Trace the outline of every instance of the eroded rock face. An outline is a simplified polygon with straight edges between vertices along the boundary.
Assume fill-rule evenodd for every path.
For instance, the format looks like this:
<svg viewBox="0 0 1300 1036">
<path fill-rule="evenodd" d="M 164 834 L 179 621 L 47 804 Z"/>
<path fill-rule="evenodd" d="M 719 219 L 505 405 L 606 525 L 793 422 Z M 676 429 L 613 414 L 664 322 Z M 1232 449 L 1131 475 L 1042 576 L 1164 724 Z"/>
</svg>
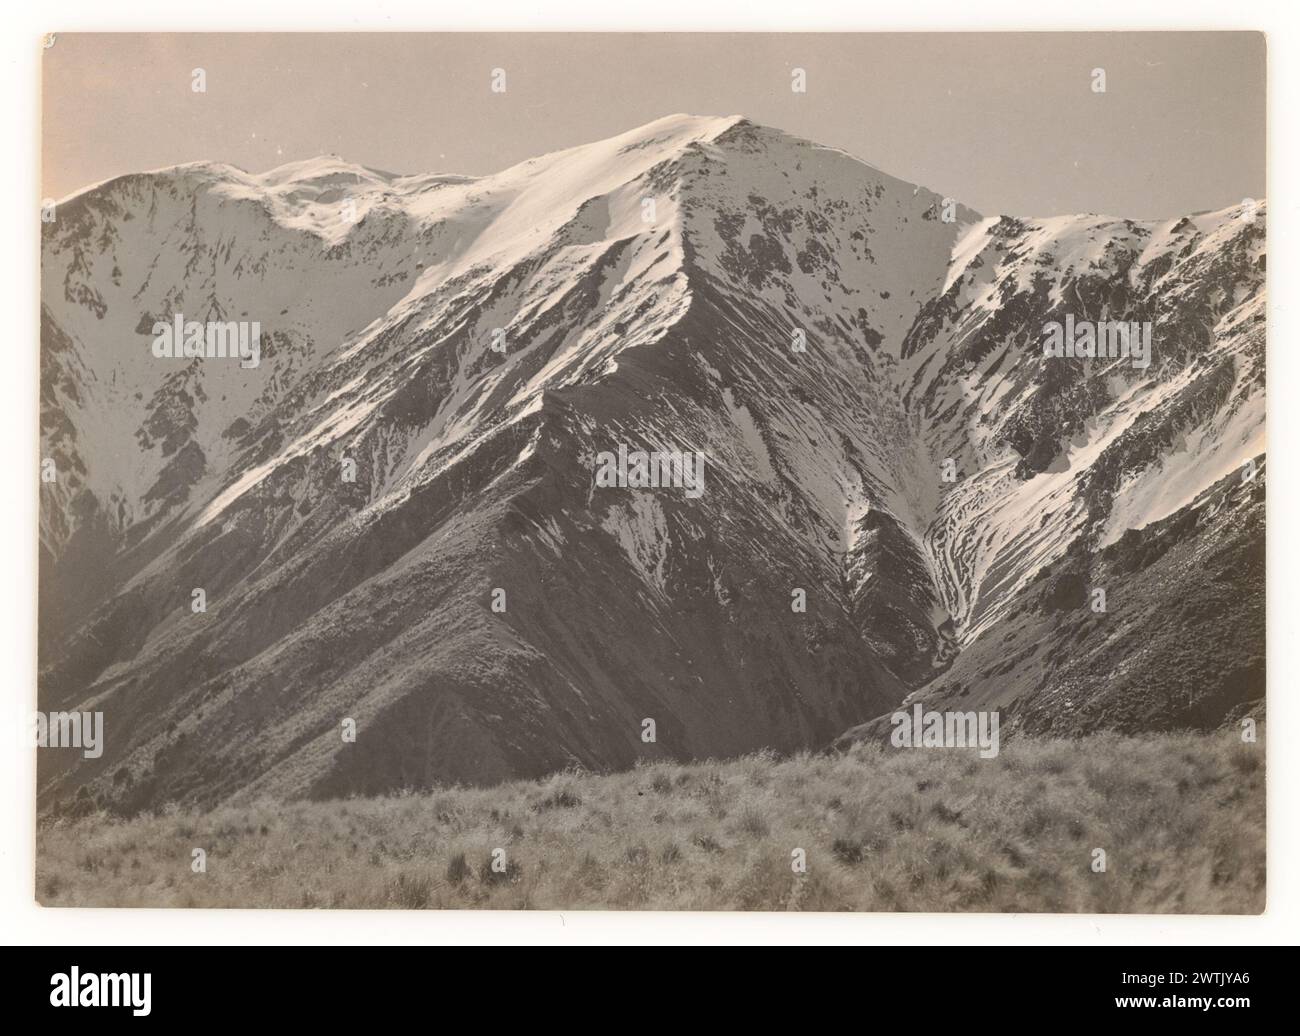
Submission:
<svg viewBox="0 0 1300 1036">
<path fill-rule="evenodd" d="M 669 117 L 613 139 L 532 160 L 490 178 L 396 177 L 325 159 L 255 176 L 207 164 L 111 181 L 62 204 L 43 252 L 42 441 L 59 477 L 41 490 L 41 707 L 103 709 L 107 748 L 99 760 L 42 759 L 41 800 L 48 806 L 87 782 L 121 808 L 246 796 L 335 795 L 588 768 L 821 745 L 938 681 L 954 680 L 1029 613 L 1067 564 L 1158 602 L 1186 587 L 1160 565 L 1192 565 L 1202 551 L 1262 552 L 1262 506 L 1224 495 L 1236 531 L 1179 522 L 1188 505 L 1263 448 L 1263 217 L 1231 211 L 1157 224 L 1074 216 L 1042 221 L 988 219 L 844 155 L 735 118 Z M 1152 320 L 1152 364 L 1043 358 L 1042 325 L 1069 309 L 1081 318 Z M 154 359 L 148 331 L 172 315 L 261 322 L 263 349 L 257 369 L 211 358 Z M 704 454 L 704 493 L 595 484 L 595 457 L 619 448 Z M 1041 667 L 1026 730 L 1109 724 L 1116 711 L 1051 705 L 1070 673 Z M 1171 725 L 1197 723 L 1254 692 L 1221 690 L 1167 713 Z M 1254 648 L 1243 635 L 1226 687 L 1252 687 Z M 1143 566 L 1130 535 L 1177 541 Z M 1139 725 L 1167 707 L 1169 694 L 1153 692 Z M 1245 571 L 1238 595 L 1263 594 Z M 356 720 L 356 741 L 340 738 L 342 720 Z M 1222 618 L 1192 611 L 1183 628 Z"/>
</svg>

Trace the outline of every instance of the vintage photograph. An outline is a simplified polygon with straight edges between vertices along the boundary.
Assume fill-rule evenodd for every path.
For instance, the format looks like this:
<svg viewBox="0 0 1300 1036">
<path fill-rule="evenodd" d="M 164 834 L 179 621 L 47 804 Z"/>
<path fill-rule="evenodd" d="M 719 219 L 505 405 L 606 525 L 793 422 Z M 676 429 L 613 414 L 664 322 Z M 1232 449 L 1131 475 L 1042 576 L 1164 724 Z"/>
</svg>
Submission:
<svg viewBox="0 0 1300 1036">
<path fill-rule="evenodd" d="M 35 899 L 45 907 L 151 907 L 1252 914 L 1265 910 L 1266 37 L 1256 31 L 1083 33 L 51 33 L 42 53 L 39 562 Z"/>
</svg>

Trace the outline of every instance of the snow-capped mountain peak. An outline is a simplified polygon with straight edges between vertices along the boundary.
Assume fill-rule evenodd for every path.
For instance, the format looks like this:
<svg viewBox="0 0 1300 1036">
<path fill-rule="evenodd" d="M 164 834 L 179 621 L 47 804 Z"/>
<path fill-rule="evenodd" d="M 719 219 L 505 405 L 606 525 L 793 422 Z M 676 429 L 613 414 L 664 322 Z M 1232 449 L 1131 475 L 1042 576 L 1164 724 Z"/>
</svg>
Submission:
<svg viewBox="0 0 1300 1036">
<path fill-rule="evenodd" d="M 660 753 L 682 758 L 814 745 L 952 677 L 995 640 L 1021 630 L 1048 584 L 1089 559 L 1139 592 L 1132 543 L 1171 542 L 1170 523 L 1211 506 L 1249 517 L 1257 500 L 1222 490 L 1224 478 L 1263 453 L 1263 205 L 1155 223 L 1092 216 L 988 217 L 844 153 L 733 117 L 672 115 L 614 137 L 532 158 L 490 176 L 387 174 L 327 155 L 256 174 L 209 162 L 116 178 L 66 199 L 44 233 L 42 439 L 59 477 L 42 489 L 42 692 L 50 701 L 112 703 L 137 724 L 114 764 L 153 769 L 141 799 L 186 794 L 188 772 L 218 773 L 202 785 L 212 797 L 277 789 L 320 794 L 628 763 L 645 755 L 640 722 L 657 717 Z M 1150 363 L 1045 356 L 1045 324 L 1152 324 Z M 595 458 L 642 451 L 703 456 L 703 493 L 600 484 Z M 261 349 L 254 367 L 225 356 L 156 356 L 158 327 L 255 322 Z M 340 750 L 335 726 L 343 714 L 386 736 Z M 202 752 L 167 726 L 204 735 Z"/>
</svg>

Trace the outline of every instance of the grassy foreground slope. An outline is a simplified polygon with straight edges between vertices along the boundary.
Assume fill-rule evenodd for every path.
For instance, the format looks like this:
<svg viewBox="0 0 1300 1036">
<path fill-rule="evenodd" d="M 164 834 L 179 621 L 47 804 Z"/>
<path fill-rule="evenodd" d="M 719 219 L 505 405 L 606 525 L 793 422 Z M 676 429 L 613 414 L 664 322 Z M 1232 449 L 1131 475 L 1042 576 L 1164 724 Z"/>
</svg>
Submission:
<svg viewBox="0 0 1300 1036">
<path fill-rule="evenodd" d="M 844 755 L 749 756 L 731 761 L 680 765 L 659 763 L 616 774 L 565 773 L 543 780 L 380 798 L 224 807 L 205 814 L 174 810 L 124 819 L 99 814 L 44 822 L 38 832 L 37 897 L 43 905 L 394 908 L 576 908 L 927 911 L 1260 912 L 1265 896 L 1265 773 L 1262 728 L 1259 744 L 1243 744 L 1236 732 L 1009 742 L 995 759 L 982 761 L 974 750 L 900 750 L 860 744 Z M 1107 851 L 1106 873 L 1091 869 L 1095 848 Z M 191 870 L 193 849 L 206 852 L 206 873 Z M 795 848 L 806 852 L 806 874 L 791 869 Z M 504 872 L 491 869 L 493 849 L 502 849 Z"/>
</svg>

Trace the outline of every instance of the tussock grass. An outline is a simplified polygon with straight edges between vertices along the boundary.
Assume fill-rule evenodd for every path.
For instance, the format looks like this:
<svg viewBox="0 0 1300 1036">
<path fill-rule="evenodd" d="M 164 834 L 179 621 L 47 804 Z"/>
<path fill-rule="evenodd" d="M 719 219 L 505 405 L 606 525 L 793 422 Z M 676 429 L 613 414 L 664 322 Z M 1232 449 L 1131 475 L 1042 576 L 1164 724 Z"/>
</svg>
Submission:
<svg viewBox="0 0 1300 1036">
<path fill-rule="evenodd" d="M 688 765 L 658 763 L 615 775 L 568 772 L 540 781 L 363 799 L 222 807 L 204 815 L 170 808 L 126 820 L 102 814 L 45 822 L 38 833 L 37 900 L 48 906 L 171 906 L 329 908 L 576 908 L 921 911 L 1260 912 L 1265 894 L 1264 744 L 1244 745 L 1230 732 L 1212 735 L 1098 736 L 1076 741 L 1012 740 L 995 760 L 980 760 L 974 750 L 899 750 L 862 745 L 843 755 L 754 756 Z M 191 850 L 207 852 L 207 873 L 191 872 Z M 1106 873 L 1091 870 L 1094 848 L 1107 851 Z M 806 852 L 807 873 L 793 872 L 791 852 Z M 492 866 L 496 848 L 505 849 L 504 870 Z"/>
</svg>

